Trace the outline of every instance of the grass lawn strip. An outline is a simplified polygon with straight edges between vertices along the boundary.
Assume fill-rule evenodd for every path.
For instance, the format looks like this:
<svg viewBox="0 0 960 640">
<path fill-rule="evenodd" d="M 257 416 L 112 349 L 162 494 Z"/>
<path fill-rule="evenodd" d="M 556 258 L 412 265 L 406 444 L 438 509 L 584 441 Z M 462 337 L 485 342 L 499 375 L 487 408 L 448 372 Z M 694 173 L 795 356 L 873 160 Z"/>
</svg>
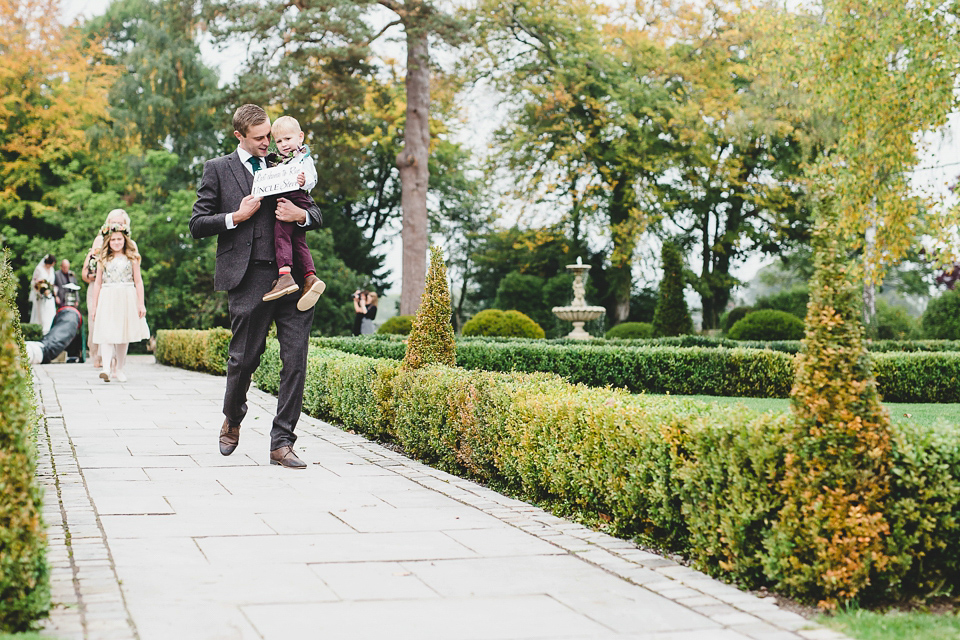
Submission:
<svg viewBox="0 0 960 640">
<path fill-rule="evenodd" d="M 834 615 L 822 615 L 817 618 L 817 622 L 827 627 L 859 640 L 954 640 L 960 637 L 960 618 L 955 611 L 941 614 L 919 611 L 891 611 L 884 613 L 858 609 L 839 612 Z"/>
<path fill-rule="evenodd" d="M 912 423 L 924 426 L 932 426 L 939 421 L 955 424 L 960 424 L 960 403 L 887 403 L 882 404 L 890 411 L 893 422 L 897 424 Z M 789 399 L 769 398 L 753 398 L 718 396 L 669 396 L 676 398 L 689 398 L 707 403 L 724 404 L 741 404 L 751 409 L 764 412 L 785 411 L 789 409 Z"/>
</svg>

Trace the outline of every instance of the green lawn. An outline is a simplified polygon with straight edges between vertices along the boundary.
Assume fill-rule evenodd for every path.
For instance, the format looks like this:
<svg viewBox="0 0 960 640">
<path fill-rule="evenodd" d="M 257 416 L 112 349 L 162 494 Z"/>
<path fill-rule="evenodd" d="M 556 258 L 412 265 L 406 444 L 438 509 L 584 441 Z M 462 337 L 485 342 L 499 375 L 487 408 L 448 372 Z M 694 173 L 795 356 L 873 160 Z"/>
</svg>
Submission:
<svg viewBox="0 0 960 640">
<path fill-rule="evenodd" d="M 845 634 L 857 640 L 957 640 L 960 636 L 960 618 L 955 612 L 940 614 L 920 612 L 905 612 L 893 611 L 886 613 L 880 613 L 863 610 L 852 610 L 828 616 L 820 616 L 817 620 L 820 624 Z"/>
<path fill-rule="evenodd" d="M 931 426 L 939 420 L 954 424 L 960 424 L 960 403 L 946 404 L 885 403 L 884 403 L 885 407 L 890 411 L 892 420 L 896 423 L 910 422 L 925 426 Z M 683 396 L 709 403 L 720 403 L 729 404 L 740 403 L 752 409 L 760 411 L 787 411 L 789 407 L 789 399 L 751 398 L 708 396 Z"/>
</svg>

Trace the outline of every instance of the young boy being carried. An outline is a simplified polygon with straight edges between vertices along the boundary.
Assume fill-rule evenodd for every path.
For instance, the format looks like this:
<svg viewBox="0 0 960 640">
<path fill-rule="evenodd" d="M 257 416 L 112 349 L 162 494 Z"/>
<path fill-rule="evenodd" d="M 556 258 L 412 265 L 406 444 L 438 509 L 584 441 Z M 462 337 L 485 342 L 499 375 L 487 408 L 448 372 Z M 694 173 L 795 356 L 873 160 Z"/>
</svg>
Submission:
<svg viewBox="0 0 960 640">
<path fill-rule="evenodd" d="M 302 229 L 295 223 L 276 220 L 274 231 L 275 247 L 279 276 L 272 289 L 262 297 L 264 301 L 274 300 L 300 290 L 291 272 L 294 262 L 303 273 L 304 281 L 303 292 L 297 304 L 298 310 L 305 311 L 313 307 L 325 288 L 325 283 L 316 276 L 314 263 Z M 314 204 L 308 193 L 317 183 L 317 174 L 308 147 L 303 145 L 304 135 L 297 120 L 289 116 L 281 116 L 272 124 L 272 132 L 279 154 L 270 154 L 267 158 L 268 167 L 289 164 L 302 168 L 297 179 L 301 189 L 278 195 L 289 200 L 298 207 L 306 209 Z"/>
</svg>

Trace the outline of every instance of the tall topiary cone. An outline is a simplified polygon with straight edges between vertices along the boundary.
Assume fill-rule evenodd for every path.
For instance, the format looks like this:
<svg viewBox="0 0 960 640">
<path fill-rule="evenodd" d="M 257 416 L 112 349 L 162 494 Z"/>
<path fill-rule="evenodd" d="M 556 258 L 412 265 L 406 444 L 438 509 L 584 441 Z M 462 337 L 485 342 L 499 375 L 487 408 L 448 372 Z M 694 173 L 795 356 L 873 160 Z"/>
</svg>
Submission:
<svg viewBox="0 0 960 640">
<path fill-rule="evenodd" d="M 437 363 L 452 366 L 456 364 L 454 333 L 450 320 L 452 312 L 451 303 L 442 251 L 439 247 L 433 246 L 431 250 L 431 259 L 426 278 L 425 289 L 410 332 L 403 364 L 404 369 L 418 369 L 428 365 Z"/>
<path fill-rule="evenodd" d="M 50 609 L 49 576 L 45 553 L 45 536 L 41 513 L 42 491 L 35 485 L 35 453 L 34 430 L 38 424 L 30 373 L 27 368 L 14 300 L 14 288 L 12 274 L 5 254 L 0 266 L 0 632 L 16 632 L 28 630 L 33 622 L 45 616 Z"/>
<path fill-rule="evenodd" d="M 871 575 L 886 568 L 890 559 L 884 552 L 888 525 L 883 514 L 888 493 L 891 462 L 890 418 L 879 400 L 861 320 L 862 274 L 858 265 L 847 260 L 842 244 L 825 232 L 826 225 L 819 226 L 817 237 L 821 250 L 817 252 L 815 274 L 811 285 L 802 352 L 798 357 L 795 381 L 791 394 L 794 429 L 785 462 L 784 504 L 768 542 L 767 574 L 778 579 L 778 587 L 804 599 L 816 601 L 824 609 L 855 600 L 870 583 Z"/>
<path fill-rule="evenodd" d="M 658 300 L 655 309 L 653 321 L 653 333 L 655 337 L 680 335 L 692 333 L 693 327 L 691 318 L 684 297 L 683 261 L 679 248 L 673 243 L 665 242 L 662 248 L 662 254 L 663 278 L 660 283 Z"/>
</svg>

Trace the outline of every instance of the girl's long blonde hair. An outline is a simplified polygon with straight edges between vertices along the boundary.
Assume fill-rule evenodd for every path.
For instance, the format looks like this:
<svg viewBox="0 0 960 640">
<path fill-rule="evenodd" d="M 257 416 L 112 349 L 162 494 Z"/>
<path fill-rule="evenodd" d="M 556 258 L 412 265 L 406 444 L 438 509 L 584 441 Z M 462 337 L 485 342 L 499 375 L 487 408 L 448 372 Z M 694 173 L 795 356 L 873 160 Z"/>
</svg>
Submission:
<svg viewBox="0 0 960 640">
<path fill-rule="evenodd" d="M 120 220 L 113 224 L 124 224 L 127 228 L 127 234 L 132 233 L 132 227 L 129 214 L 123 209 L 118 208 L 110 211 L 107 215 L 104 223 L 101 227 L 100 231 L 95 238 L 92 247 L 98 256 L 101 254 L 104 243 L 104 231 L 111 223 L 111 218 Z M 133 245 L 134 249 L 138 249 L 136 242 L 129 238 L 129 243 Z"/>
<path fill-rule="evenodd" d="M 102 264 L 113 258 L 109 244 L 109 239 L 112 234 L 118 232 L 122 234 L 124 239 L 124 247 L 123 252 L 126 257 L 132 261 L 140 262 L 141 258 L 136 244 L 129 236 L 129 231 L 127 225 L 105 225 L 101 232 L 104 239 L 99 258 Z"/>
</svg>

